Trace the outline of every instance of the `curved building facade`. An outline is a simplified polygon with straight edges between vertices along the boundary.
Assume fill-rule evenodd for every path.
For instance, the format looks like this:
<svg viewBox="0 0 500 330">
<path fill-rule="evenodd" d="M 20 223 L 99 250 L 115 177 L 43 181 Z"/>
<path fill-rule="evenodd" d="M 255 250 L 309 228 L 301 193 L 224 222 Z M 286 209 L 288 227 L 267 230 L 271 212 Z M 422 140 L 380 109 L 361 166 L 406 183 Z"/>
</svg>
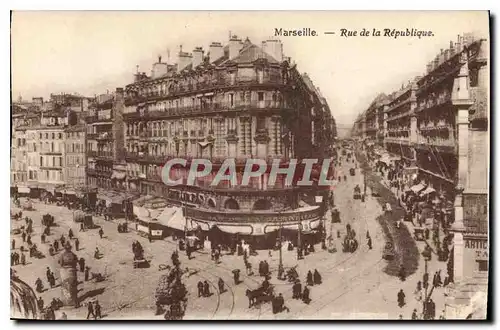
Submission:
<svg viewBox="0 0 500 330">
<path fill-rule="evenodd" d="M 296 174 L 292 182 L 286 182 L 285 175 L 278 174 L 274 186 L 268 185 L 270 168 L 260 177 L 254 177 L 243 187 L 241 182 L 247 159 L 261 159 L 269 165 L 276 161 L 286 168 L 292 159 L 315 158 L 321 165 L 324 159 L 330 160 L 334 133 L 334 121 L 326 102 L 307 76 L 302 76 L 288 58 L 283 58 L 281 41 L 269 40 L 258 46 L 247 40 L 242 41 L 233 35 L 225 47 L 220 43 L 212 43 L 207 57 L 199 46 L 190 54 L 180 51 L 177 65 L 161 63 L 161 58 L 154 64 L 151 76 L 137 72 L 134 82 L 125 87 L 123 119 L 124 133 L 124 153 L 127 166 L 127 176 L 123 183 L 129 191 L 166 198 L 169 203 L 184 205 L 187 227 L 198 227 L 205 231 L 216 228 L 226 233 L 254 236 L 272 235 L 280 228 L 309 231 L 318 227 L 325 211 L 323 204 L 317 196 L 326 196 L 330 187 L 314 185 L 298 187 L 295 183 L 301 176 Z M 208 159 L 212 165 L 211 172 L 203 177 L 196 178 L 193 185 L 187 184 L 188 170 L 193 159 Z M 186 166 L 173 167 L 171 174 L 183 180 L 181 185 L 169 186 L 162 181 L 162 168 L 168 160 L 175 158 L 186 159 Z M 235 160 L 236 181 L 222 180 L 215 186 L 211 184 L 225 159 Z M 320 172 L 316 169 L 312 174 L 317 178 Z"/>
</svg>

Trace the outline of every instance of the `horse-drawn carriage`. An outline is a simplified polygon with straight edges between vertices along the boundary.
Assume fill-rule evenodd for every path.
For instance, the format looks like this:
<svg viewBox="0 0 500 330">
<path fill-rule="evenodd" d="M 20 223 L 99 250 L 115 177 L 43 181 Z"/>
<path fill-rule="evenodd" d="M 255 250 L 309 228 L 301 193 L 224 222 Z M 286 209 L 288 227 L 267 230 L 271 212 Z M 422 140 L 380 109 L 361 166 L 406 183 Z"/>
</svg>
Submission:
<svg viewBox="0 0 500 330">
<path fill-rule="evenodd" d="M 422 228 L 415 228 L 414 231 L 414 237 L 416 241 L 425 241 L 425 236 L 424 229 Z"/>
<path fill-rule="evenodd" d="M 382 258 L 386 260 L 390 260 L 394 259 L 394 250 L 393 245 L 391 242 L 387 242 L 385 246 L 384 247 L 383 254 Z"/>
<path fill-rule="evenodd" d="M 262 303 L 270 302 L 274 297 L 274 292 L 273 294 L 274 289 L 272 285 L 267 285 L 267 287 L 261 286 L 258 288 L 254 290 L 247 289 L 246 292 L 246 296 L 248 297 L 249 301 L 249 308 L 253 306 L 257 306 L 261 304 Z"/>
<path fill-rule="evenodd" d="M 360 185 L 356 185 L 354 189 L 353 198 L 354 199 L 361 199 L 361 190 L 359 186 Z"/>
<path fill-rule="evenodd" d="M 180 280 L 183 272 L 177 267 L 171 270 L 168 275 L 163 275 L 160 277 L 158 285 L 155 292 L 155 297 L 157 310 L 156 313 L 158 315 L 164 312 L 164 306 L 169 306 L 165 314 L 165 319 L 172 320 L 179 320 L 184 316 L 187 299 L 187 291 L 185 285 Z"/>
<path fill-rule="evenodd" d="M 53 226 L 55 221 L 54 216 L 48 213 L 42 216 L 42 225 L 45 226 L 49 226 L 47 227 Z"/>
<path fill-rule="evenodd" d="M 334 223 L 339 223 L 341 222 L 340 215 L 339 211 L 336 209 L 335 209 L 331 211 L 331 222 Z"/>
<path fill-rule="evenodd" d="M 342 245 L 342 251 L 352 253 L 356 251 L 359 245 L 359 244 L 356 238 L 356 234 L 349 224 L 346 225 L 347 232 L 344 238 Z"/>
<path fill-rule="evenodd" d="M 134 255 L 133 266 L 134 270 L 136 268 L 147 268 L 150 266 L 148 261 L 145 259 L 144 255 L 144 251 L 142 247 L 139 242 L 134 242 L 133 244 L 132 251 Z"/>
<path fill-rule="evenodd" d="M 95 228 L 95 224 L 94 224 L 92 215 L 88 213 L 86 213 L 82 211 L 75 211 L 73 214 L 73 218 L 74 222 L 82 222 L 84 226 L 84 228 L 89 229 Z"/>
</svg>

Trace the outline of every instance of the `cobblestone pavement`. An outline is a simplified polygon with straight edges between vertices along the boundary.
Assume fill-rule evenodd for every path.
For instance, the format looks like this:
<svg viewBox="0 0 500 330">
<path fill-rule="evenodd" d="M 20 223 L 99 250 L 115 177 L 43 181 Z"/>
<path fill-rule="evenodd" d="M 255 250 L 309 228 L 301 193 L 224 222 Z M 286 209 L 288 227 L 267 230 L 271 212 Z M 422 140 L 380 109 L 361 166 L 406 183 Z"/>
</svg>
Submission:
<svg viewBox="0 0 500 330">
<path fill-rule="evenodd" d="M 258 251 L 259 255 L 248 258 L 253 265 L 258 265 L 260 260 L 268 260 L 272 274 L 271 284 L 275 285 L 275 292 L 283 294 L 286 305 L 291 311 L 274 315 L 269 302 L 256 307 L 249 308 L 245 290 L 258 288 L 263 280 L 257 275 L 245 276 L 243 257 L 224 255 L 218 265 L 211 261 L 209 251 L 196 252 L 190 261 L 185 254 L 180 254 L 181 268 L 189 268 L 189 274 L 182 276 L 189 293 L 185 319 L 262 319 L 397 318 L 400 313 L 409 318 L 416 303 L 411 294 L 423 272 L 419 270 L 404 282 L 384 272 L 387 262 L 382 259 L 382 252 L 387 238 L 376 218 L 383 215 L 379 202 L 369 194 L 365 202 L 353 199 L 353 188 L 357 184 L 363 185 L 363 177 L 358 168 L 356 176 L 349 176 L 335 187 L 335 204 L 340 212 L 341 224 L 330 224 L 330 214 L 326 220 L 327 232 L 333 231 L 338 252 L 330 253 L 316 246 L 316 251 L 297 262 L 295 251 L 283 251 L 283 261 L 285 269 L 296 265 L 303 284 L 308 270 L 316 269 L 322 274 L 323 284 L 311 287 L 311 303 L 306 305 L 302 301 L 292 299 L 292 286 L 287 282 L 276 279 L 279 256 L 278 251 L 272 251 L 272 256 L 268 257 L 268 251 Z M 83 273 L 78 272 L 80 296 L 83 304 L 90 299 L 99 299 L 105 319 L 161 319 L 163 316 L 155 316 L 154 293 L 159 277 L 167 271 L 158 270 L 161 264 L 171 265 L 170 256 L 177 246 L 174 241 L 168 240 L 150 242 L 133 232 L 119 234 L 115 224 L 96 216 L 94 221 L 104 229 L 104 238 L 99 238 L 98 229 L 79 232 L 79 224 L 73 222 L 73 212 L 64 208 L 34 202 L 35 211 L 24 211 L 22 215 L 32 217 L 34 224 L 33 241 L 47 257 L 42 259 L 27 258 L 28 264 L 13 267 L 21 278 L 34 287 L 37 276 L 41 278 L 46 288 L 45 267 L 50 267 L 54 272 L 58 281 L 57 255 L 51 257 L 48 253 L 49 243 L 63 234 L 67 237 L 70 227 L 80 241 L 80 250 L 74 252 L 85 259 L 92 272 L 100 272 L 107 278 L 103 283 L 85 282 Z M 359 243 L 359 249 L 353 253 L 342 253 L 337 231 L 344 237 L 348 222 L 356 232 Z M 151 261 L 151 267 L 146 269 L 133 269 L 131 248 L 132 240 L 137 240 L 143 245 L 146 258 Z M 41 216 L 47 213 L 54 215 L 58 227 L 52 227 L 52 235 L 48 237 L 46 245 L 40 243 L 41 225 Z M 210 282 L 212 295 L 207 298 L 198 298 L 196 283 L 201 280 Z M 86 319 L 86 307 L 63 309 L 70 319 Z M 47 305 L 53 297 L 60 297 L 60 288 L 56 287 L 40 294 Z M 408 305 L 402 309 L 398 309 L 396 296 L 401 287 L 405 291 Z M 238 285 L 234 284 L 231 270 L 241 268 L 243 282 Z M 217 288 L 219 278 L 223 279 L 227 288 L 226 292 L 219 294 Z M 374 249 L 369 250 L 365 240 L 366 231 L 370 232 Z M 430 274 L 439 267 L 446 268 L 434 260 L 429 263 Z M 98 260 L 92 257 L 96 246 L 104 256 Z M 18 249 L 22 241 L 20 235 L 13 235 Z M 25 221 L 12 221 L 12 228 L 20 227 Z M 347 173 L 352 164 L 344 164 L 342 170 Z M 438 288 L 434 295 L 441 295 Z"/>
</svg>

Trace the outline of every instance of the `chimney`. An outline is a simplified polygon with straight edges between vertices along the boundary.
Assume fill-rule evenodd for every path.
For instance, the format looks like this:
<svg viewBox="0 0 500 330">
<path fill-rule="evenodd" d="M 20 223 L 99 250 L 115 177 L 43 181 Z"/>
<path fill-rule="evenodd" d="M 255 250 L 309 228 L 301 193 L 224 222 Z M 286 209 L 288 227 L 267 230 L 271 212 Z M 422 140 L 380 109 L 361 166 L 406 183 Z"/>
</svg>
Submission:
<svg viewBox="0 0 500 330">
<path fill-rule="evenodd" d="M 229 43 L 229 59 L 233 59 L 239 55 L 239 51 L 242 49 L 243 45 L 242 41 L 235 35 L 234 35 L 230 38 Z"/>
<path fill-rule="evenodd" d="M 193 51 L 193 60 L 192 58 L 193 68 L 194 68 L 201 64 L 202 64 L 203 60 L 204 52 L 202 48 L 203 47 L 195 47 L 195 49 Z"/>
<path fill-rule="evenodd" d="M 179 52 L 178 57 L 178 65 L 177 69 L 179 73 L 181 71 L 184 69 L 190 64 L 192 63 L 192 55 L 188 53 L 184 52 L 182 52 L 182 48 Z"/>
<path fill-rule="evenodd" d="M 224 56 L 224 53 L 222 45 L 220 42 L 212 42 L 210 46 L 209 47 L 209 51 L 210 63 L 212 63 L 220 58 Z"/>
<path fill-rule="evenodd" d="M 262 48 L 265 53 L 272 56 L 273 58 L 279 62 L 283 62 L 283 46 L 280 40 L 274 39 L 268 39 L 270 40 L 263 41 L 262 44 Z"/>
</svg>

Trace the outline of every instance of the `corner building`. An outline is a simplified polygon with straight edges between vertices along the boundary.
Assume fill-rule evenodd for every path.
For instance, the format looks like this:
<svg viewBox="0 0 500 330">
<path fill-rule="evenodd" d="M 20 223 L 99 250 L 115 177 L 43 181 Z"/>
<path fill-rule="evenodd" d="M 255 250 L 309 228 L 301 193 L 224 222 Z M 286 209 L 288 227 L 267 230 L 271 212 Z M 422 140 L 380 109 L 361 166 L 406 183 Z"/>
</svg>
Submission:
<svg viewBox="0 0 500 330">
<path fill-rule="evenodd" d="M 288 58 L 283 58 L 281 41 L 267 40 L 257 47 L 248 38 L 244 41 L 233 35 L 226 46 L 213 42 L 206 57 L 201 47 L 196 47 L 191 54 L 180 51 L 176 65 L 161 62 L 161 56 L 153 66 L 151 76 L 137 71 L 134 82 L 125 88 L 125 104 L 123 115 L 125 155 L 128 191 L 162 197 L 170 203 L 185 205 L 186 226 L 214 233 L 231 235 L 238 234 L 252 241 L 276 237 L 280 225 L 295 235 L 300 229 L 305 235 L 318 227 L 325 212 L 324 203 L 316 203 L 316 196 L 326 195 L 328 187 L 297 187 L 285 185 L 284 177 L 279 175 L 275 186 L 267 186 L 269 171 L 259 178 L 252 178 L 247 188 L 239 186 L 246 160 L 250 158 L 260 158 L 271 164 L 276 158 L 286 167 L 290 158 L 330 158 L 327 137 L 334 137 L 335 124 L 325 101 L 309 79 L 305 80 Z M 213 163 L 212 173 L 206 177 L 198 178 L 194 187 L 186 185 L 187 172 L 194 157 L 208 159 Z M 163 183 L 161 177 L 162 166 L 171 158 L 185 158 L 188 166 L 174 168 L 175 176 L 185 178 L 182 185 L 168 186 Z M 230 157 L 236 161 L 238 185 L 232 187 L 229 181 L 221 181 L 217 188 L 210 185 L 222 163 Z M 327 118 L 322 125 L 314 125 L 320 117 Z"/>
</svg>

